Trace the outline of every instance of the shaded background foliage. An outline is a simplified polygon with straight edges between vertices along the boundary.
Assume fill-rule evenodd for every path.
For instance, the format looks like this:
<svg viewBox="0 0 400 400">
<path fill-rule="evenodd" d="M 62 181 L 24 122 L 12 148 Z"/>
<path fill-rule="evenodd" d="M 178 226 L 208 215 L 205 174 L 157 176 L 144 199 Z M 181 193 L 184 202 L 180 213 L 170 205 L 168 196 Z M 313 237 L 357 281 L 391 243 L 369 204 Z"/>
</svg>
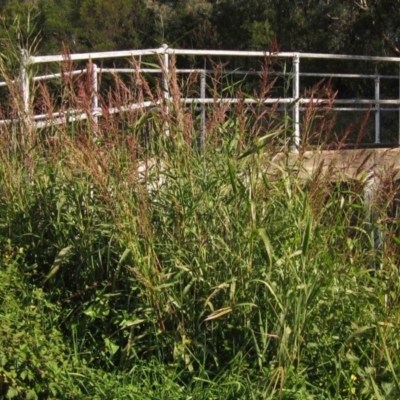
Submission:
<svg viewBox="0 0 400 400">
<path fill-rule="evenodd" d="M 400 0 L 342 0 L 338 1 L 322 0 L 222 0 L 218 1 L 202 0 L 197 1 L 185 0 L 166 1 L 162 0 L 118 0 L 111 2 L 103 0 L 39 0 L 33 1 L 1 0 L 0 11 L 3 21 L 3 26 L 0 37 L 6 37 L 4 29 L 10 26 L 18 15 L 23 26 L 30 11 L 39 15 L 36 27 L 42 38 L 39 48 L 40 53 L 53 53 L 59 51 L 63 43 L 74 52 L 152 47 L 158 46 L 165 42 L 171 45 L 187 48 L 268 49 L 272 40 L 277 42 L 281 50 L 384 55 L 399 54 Z"/>
</svg>

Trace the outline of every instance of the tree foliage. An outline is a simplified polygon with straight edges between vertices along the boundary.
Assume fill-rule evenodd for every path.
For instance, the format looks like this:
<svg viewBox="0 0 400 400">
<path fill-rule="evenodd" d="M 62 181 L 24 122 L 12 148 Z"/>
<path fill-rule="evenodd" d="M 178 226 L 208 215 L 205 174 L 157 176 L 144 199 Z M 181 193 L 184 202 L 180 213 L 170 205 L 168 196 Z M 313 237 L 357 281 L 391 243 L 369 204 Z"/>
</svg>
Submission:
<svg viewBox="0 0 400 400">
<path fill-rule="evenodd" d="M 158 0 L 116 0 L 111 2 L 104 0 L 0 0 L 0 11 L 3 23 L 2 37 L 6 37 L 3 30 L 11 26 L 18 17 L 22 26 L 28 24 L 28 16 L 39 14 L 37 30 L 41 32 L 42 41 L 40 52 L 58 52 L 64 43 L 74 51 L 115 50 L 132 48 L 155 47 L 165 42 L 171 45 L 190 48 L 268 49 L 272 41 L 278 43 L 281 50 L 389 55 L 400 54 L 400 0 L 218 0 L 176 0 L 172 1 Z"/>
</svg>

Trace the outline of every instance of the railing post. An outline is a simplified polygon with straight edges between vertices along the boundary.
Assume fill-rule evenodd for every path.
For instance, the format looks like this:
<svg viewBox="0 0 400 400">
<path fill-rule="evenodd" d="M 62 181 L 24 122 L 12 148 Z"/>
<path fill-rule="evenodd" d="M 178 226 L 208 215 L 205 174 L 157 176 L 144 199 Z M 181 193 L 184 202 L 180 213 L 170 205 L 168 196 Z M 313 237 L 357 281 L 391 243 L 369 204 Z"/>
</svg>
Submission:
<svg viewBox="0 0 400 400">
<path fill-rule="evenodd" d="M 300 71 L 300 57 L 298 53 L 295 53 L 293 57 L 293 99 L 294 103 L 293 108 L 293 138 L 292 151 L 297 153 L 300 143 L 300 105 L 299 101 L 300 95 L 300 81 L 299 77 Z"/>
<path fill-rule="evenodd" d="M 29 77 L 27 69 L 29 58 L 27 51 L 23 48 L 21 51 L 21 62 L 19 76 L 20 85 L 22 97 L 22 105 L 23 119 L 28 127 L 30 127 L 30 109 L 29 104 L 30 100 L 30 96 Z"/>
<path fill-rule="evenodd" d="M 206 130 L 206 107 L 205 103 L 206 93 L 206 63 L 203 70 L 200 73 L 200 96 L 202 101 L 201 106 L 201 122 L 200 120 L 201 128 L 201 133 L 200 142 L 201 150 L 205 150 Z"/>
<path fill-rule="evenodd" d="M 163 43 L 162 48 L 164 49 L 162 61 L 163 62 L 162 75 L 162 81 L 164 97 L 165 107 L 165 111 L 167 117 L 169 113 L 169 102 L 170 98 L 169 89 L 169 55 L 167 51 L 168 47 L 168 45 Z M 169 128 L 168 121 L 165 121 L 165 132 L 166 136 L 169 136 L 170 134 Z"/>
<path fill-rule="evenodd" d="M 380 105 L 377 101 L 377 103 L 375 103 L 375 143 L 379 143 L 381 142 L 380 133 Z M 375 100 L 379 101 L 380 99 L 380 79 L 379 75 L 375 77 Z"/>
<path fill-rule="evenodd" d="M 92 87 L 91 102 L 91 108 L 93 120 L 97 128 L 98 118 L 97 111 L 99 102 L 98 101 L 98 66 L 95 64 L 91 63 L 91 83 Z"/>
</svg>

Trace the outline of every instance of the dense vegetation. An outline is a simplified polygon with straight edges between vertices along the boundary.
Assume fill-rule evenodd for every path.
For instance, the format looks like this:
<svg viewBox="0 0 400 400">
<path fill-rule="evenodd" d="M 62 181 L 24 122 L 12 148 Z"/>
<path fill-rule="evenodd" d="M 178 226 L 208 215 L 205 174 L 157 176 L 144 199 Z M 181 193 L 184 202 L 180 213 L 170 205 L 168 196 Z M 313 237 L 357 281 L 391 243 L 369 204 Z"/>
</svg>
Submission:
<svg viewBox="0 0 400 400">
<path fill-rule="evenodd" d="M 5 31 L 19 16 L 22 27 L 27 25 L 33 16 L 37 16 L 36 31 L 42 38 L 39 48 L 40 53 L 59 53 L 62 43 L 75 52 L 156 47 L 164 43 L 178 47 L 238 49 L 280 49 L 284 51 L 301 51 L 379 55 L 398 55 L 400 32 L 400 0 L 221 0 L 217 1 L 207 0 L 113 0 L 37 0 L 33 1 L 15 0 L 0 0 L 0 13 L 4 24 L 0 37 L 7 37 Z"/>
<path fill-rule="evenodd" d="M 335 184 L 319 169 L 306 182 L 300 178 L 298 169 L 273 161 L 277 151 L 289 148 L 291 133 L 288 114 L 278 113 L 274 107 L 262 111 L 239 102 L 234 109 L 217 102 L 208 109 L 206 146 L 199 146 L 199 110 L 183 108 L 179 101 L 195 78 L 179 83 L 171 63 L 170 102 L 164 103 L 158 79 L 148 80 L 137 72 L 131 77 L 142 84 L 132 87 L 115 76 L 107 81 L 111 91 L 98 94 L 101 100 L 120 105 L 127 99 L 151 97 L 160 102 L 158 107 L 34 130 L 27 120 L 0 125 L 0 398 L 21 399 L 398 399 L 400 395 L 399 329 L 400 325 L 399 218 L 391 205 L 396 192 L 389 168 L 371 210 L 361 205 L 365 176 L 346 185 Z M 249 1 L 189 2 L 84 0 L 80 2 L 41 0 L 36 2 L 0 1 L 6 30 L 0 73 L 7 78 L 18 59 L 14 50 L 37 43 L 37 52 L 58 52 L 62 41 L 74 51 L 155 46 L 165 42 L 188 46 L 261 48 L 279 43 L 283 49 L 393 54 L 397 35 L 396 2 Z M 330 110 L 309 109 L 304 114 L 302 131 L 319 143 L 322 127 L 326 137 L 363 136 L 363 124 L 334 133 Z M 43 110 L 53 110 L 55 100 L 90 109 L 90 98 L 77 97 L 75 90 L 82 76 L 75 81 L 66 73 L 61 100 L 46 86 L 35 86 Z M 17 85 L 8 78 L 9 102 L 17 114 L 22 107 Z M 262 78 L 257 92 L 266 97 L 274 82 Z M 228 87 L 224 89 L 245 99 L 244 87 Z M 218 91 L 221 83 L 215 79 L 208 92 Z M 14 17 L 40 14 L 31 20 Z"/>
<path fill-rule="evenodd" d="M 387 209 L 395 191 L 388 182 L 375 204 L 380 213 L 370 220 L 361 205 L 362 181 L 345 187 L 331 185 L 329 177 L 317 171 L 306 184 L 285 163 L 275 164 L 272 158 L 291 136 L 285 116 L 277 117 L 271 108 L 268 127 L 256 111 L 239 103 L 233 113 L 224 105 L 215 103 L 208 113 L 206 146 L 198 147 L 199 122 L 194 111 L 179 106 L 180 87 L 171 73 L 171 102 L 154 109 L 35 130 L 21 122 L 2 126 L 0 149 L 0 392 L 5 398 L 260 399 L 304 399 L 399 398 L 399 307 L 400 290 L 398 220 L 395 214 L 387 222 Z M 328 123 L 322 114 L 314 122 L 311 110 L 306 124 Z M 384 233 L 381 247 L 374 246 L 376 232 Z"/>
</svg>

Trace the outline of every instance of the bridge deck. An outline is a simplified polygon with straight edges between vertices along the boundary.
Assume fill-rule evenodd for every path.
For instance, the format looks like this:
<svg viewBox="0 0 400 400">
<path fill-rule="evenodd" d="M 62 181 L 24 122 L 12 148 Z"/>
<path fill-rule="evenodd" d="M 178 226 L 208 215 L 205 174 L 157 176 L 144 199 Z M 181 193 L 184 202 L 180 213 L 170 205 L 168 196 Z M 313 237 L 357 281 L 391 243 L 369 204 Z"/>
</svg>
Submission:
<svg viewBox="0 0 400 400">
<path fill-rule="evenodd" d="M 294 171 L 296 171 L 301 179 L 308 179 L 317 173 L 333 180 L 343 180 L 360 179 L 372 170 L 379 176 L 392 175 L 393 179 L 400 179 L 400 148 L 396 148 L 376 148 L 333 150 L 306 151 L 298 154 L 294 153 L 285 154 L 281 153 L 274 157 L 273 162 L 278 164 L 285 163 Z"/>
</svg>

